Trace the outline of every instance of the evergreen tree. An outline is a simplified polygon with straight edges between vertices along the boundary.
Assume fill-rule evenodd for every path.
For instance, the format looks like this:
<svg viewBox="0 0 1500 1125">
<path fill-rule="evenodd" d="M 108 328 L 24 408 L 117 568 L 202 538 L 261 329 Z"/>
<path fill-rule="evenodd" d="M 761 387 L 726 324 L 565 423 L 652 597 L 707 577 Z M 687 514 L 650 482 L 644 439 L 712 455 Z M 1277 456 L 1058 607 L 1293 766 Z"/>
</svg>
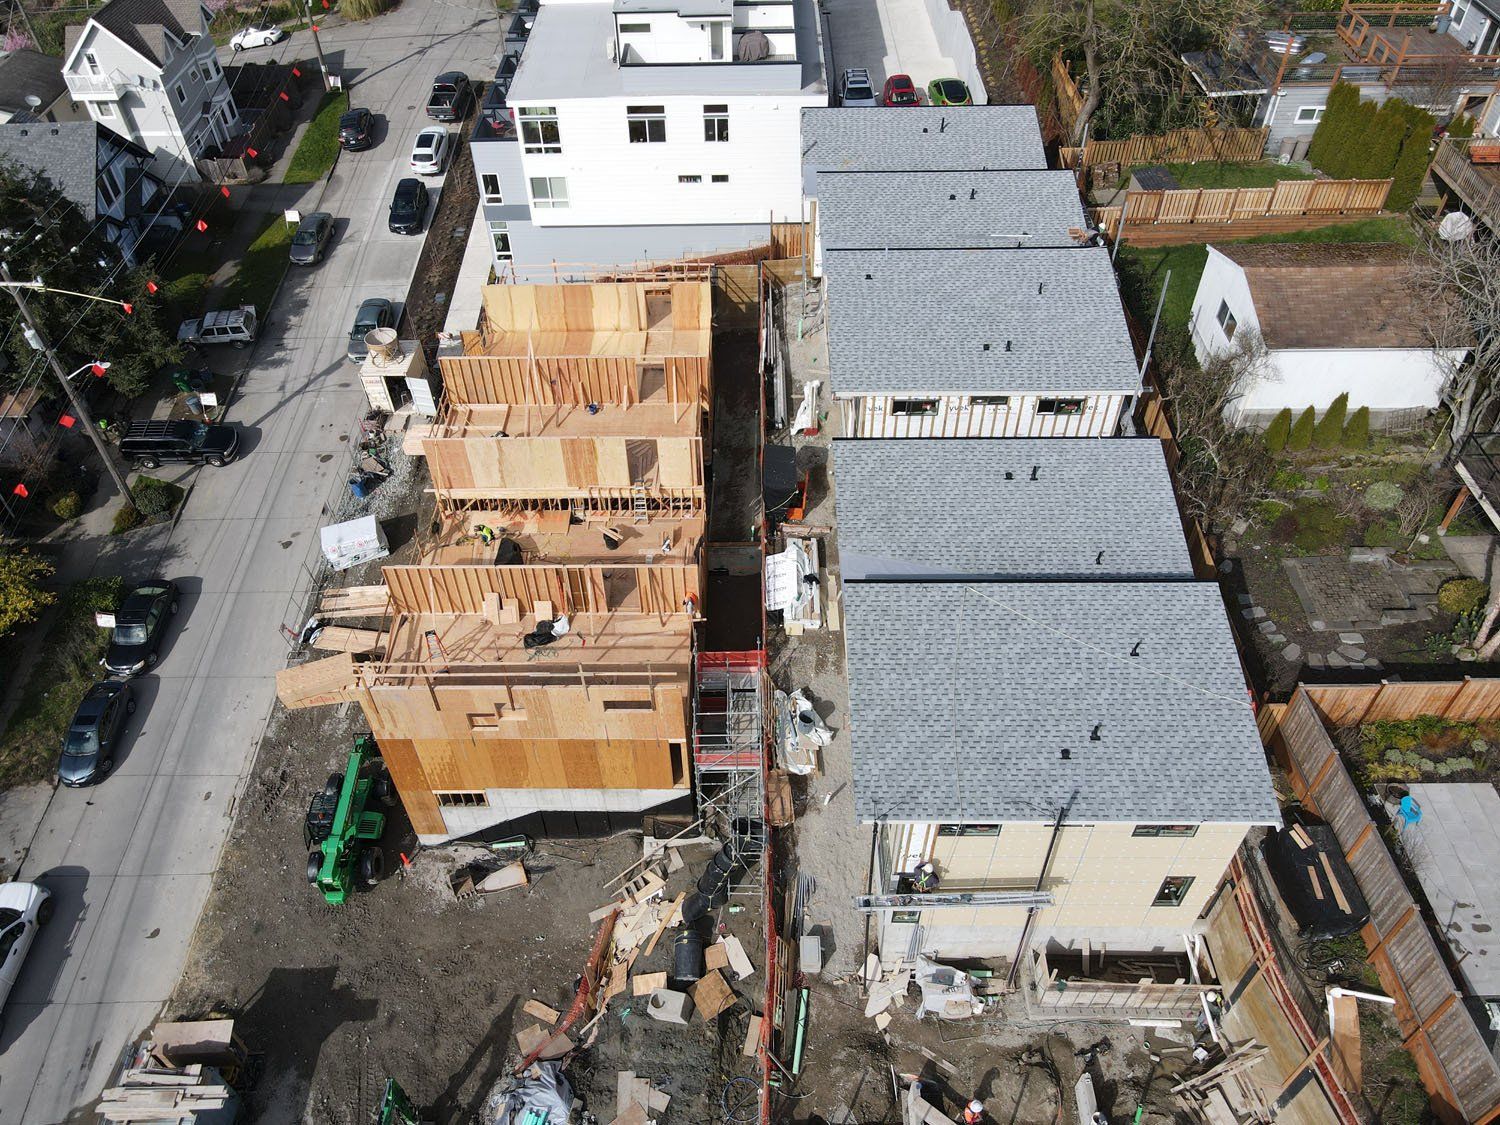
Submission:
<svg viewBox="0 0 1500 1125">
<path fill-rule="evenodd" d="M 1314 444 L 1321 449 L 1331 449 L 1337 447 L 1342 441 L 1349 397 L 1346 391 L 1335 398 L 1323 416 L 1316 424 L 1313 437 Z"/>
<path fill-rule="evenodd" d="M 1343 439 L 1344 446 L 1351 449 L 1362 450 L 1369 446 L 1369 422 L 1370 414 L 1368 406 L 1360 406 L 1350 416 L 1344 430 Z"/>
<path fill-rule="evenodd" d="M 1348 124 L 1349 118 L 1359 103 L 1358 89 L 1350 83 L 1338 82 L 1331 90 L 1326 102 L 1324 112 L 1310 142 L 1307 158 L 1314 166 L 1327 171 L 1325 162 L 1331 153 L 1338 149 L 1341 134 Z"/>
<path fill-rule="evenodd" d="M 1457 138 L 1468 138 L 1474 135 L 1476 127 L 1475 117 L 1465 114 L 1455 117 L 1448 125 L 1446 131 L 1449 136 Z"/>
<path fill-rule="evenodd" d="M 1274 455 L 1281 453 L 1286 446 L 1289 438 L 1292 422 L 1292 413 L 1289 407 L 1281 410 L 1274 416 L 1265 433 L 1264 440 L 1268 451 Z"/>
<path fill-rule="evenodd" d="M 1417 110 L 1418 117 L 1404 141 L 1390 176 L 1393 182 L 1386 203 L 1386 210 L 1401 212 L 1411 207 L 1421 190 L 1431 159 L 1431 133 L 1434 121 L 1430 114 Z"/>
<path fill-rule="evenodd" d="M 1371 121 L 1369 132 L 1358 146 L 1357 159 L 1352 178 L 1379 179 L 1390 175 L 1410 127 L 1400 99 L 1391 99 L 1377 110 Z"/>
<path fill-rule="evenodd" d="M 1310 405 L 1297 419 L 1293 425 L 1285 449 L 1296 452 L 1304 451 L 1311 447 L 1315 425 L 1315 409 Z"/>
<path fill-rule="evenodd" d="M 1370 138 L 1378 108 L 1374 103 L 1362 101 L 1352 112 L 1345 127 L 1340 131 L 1337 151 L 1330 153 L 1329 160 L 1323 169 L 1332 177 L 1338 179 L 1354 178 L 1361 164 L 1363 148 Z"/>
</svg>

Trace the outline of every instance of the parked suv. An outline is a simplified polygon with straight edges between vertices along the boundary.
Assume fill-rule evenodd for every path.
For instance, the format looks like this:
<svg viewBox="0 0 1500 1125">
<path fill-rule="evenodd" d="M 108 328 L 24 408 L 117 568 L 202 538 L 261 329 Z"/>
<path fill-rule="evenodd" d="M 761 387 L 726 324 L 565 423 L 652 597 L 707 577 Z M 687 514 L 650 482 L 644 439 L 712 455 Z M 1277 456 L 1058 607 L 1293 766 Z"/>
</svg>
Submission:
<svg viewBox="0 0 1500 1125">
<path fill-rule="evenodd" d="M 416 178 L 405 178 L 398 182 L 390 207 L 388 226 L 391 233 L 408 234 L 421 234 L 425 214 L 428 206 L 429 194 L 426 185 Z"/>
<path fill-rule="evenodd" d="M 230 344 L 238 348 L 242 348 L 256 339 L 258 328 L 258 319 L 255 306 L 245 305 L 236 309 L 209 311 L 200 318 L 184 321 L 179 328 L 178 342 L 194 344 Z"/>
<path fill-rule="evenodd" d="M 373 144 L 373 116 L 368 108 L 356 108 L 344 113 L 339 120 L 339 143 L 346 151 L 357 151 L 368 149 Z"/>
<path fill-rule="evenodd" d="M 840 104 L 847 107 L 874 107 L 880 104 L 867 68 L 850 68 L 843 71 L 840 87 Z"/>
<path fill-rule="evenodd" d="M 142 420 L 131 423 L 120 445 L 121 454 L 141 469 L 151 469 L 165 463 L 205 464 L 218 467 L 232 460 L 237 453 L 238 434 L 232 427 L 189 421 Z"/>
</svg>

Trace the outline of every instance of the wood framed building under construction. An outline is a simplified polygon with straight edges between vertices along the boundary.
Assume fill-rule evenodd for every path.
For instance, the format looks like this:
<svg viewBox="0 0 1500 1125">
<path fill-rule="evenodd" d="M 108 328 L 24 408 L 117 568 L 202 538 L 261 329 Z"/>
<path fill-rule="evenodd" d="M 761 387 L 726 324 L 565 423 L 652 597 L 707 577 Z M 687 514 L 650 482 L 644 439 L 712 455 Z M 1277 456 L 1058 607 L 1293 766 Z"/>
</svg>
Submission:
<svg viewBox="0 0 1500 1125">
<path fill-rule="evenodd" d="M 704 443 L 711 386 L 707 283 L 486 286 L 481 332 L 464 334 L 464 355 L 441 357 L 446 394 L 432 426 L 408 429 L 406 448 L 427 458 L 436 505 L 413 564 L 383 567 L 384 613 L 364 661 L 346 653 L 290 669 L 279 676 L 279 694 L 288 708 L 358 700 L 420 841 L 427 844 L 533 816 L 573 832 L 689 796 L 694 625 L 700 619 L 704 581 L 700 558 L 705 516 Z"/>
</svg>

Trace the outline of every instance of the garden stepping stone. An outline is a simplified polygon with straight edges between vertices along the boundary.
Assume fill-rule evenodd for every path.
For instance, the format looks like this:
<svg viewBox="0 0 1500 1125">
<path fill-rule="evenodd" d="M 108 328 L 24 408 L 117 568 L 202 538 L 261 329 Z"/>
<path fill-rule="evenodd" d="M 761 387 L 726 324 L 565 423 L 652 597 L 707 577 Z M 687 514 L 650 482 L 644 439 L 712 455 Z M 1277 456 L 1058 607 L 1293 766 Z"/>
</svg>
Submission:
<svg viewBox="0 0 1500 1125">
<path fill-rule="evenodd" d="M 1360 633 L 1354 632 L 1342 632 L 1338 634 L 1339 640 L 1342 644 L 1351 645 L 1363 645 L 1364 639 Z"/>
<path fill-rule="evenodd" d="M 1280 633 L 1271 634 L 1266 637 L 1267 642 L 1273 647 L 1284 646 L 1287 642 L 1287 638 Z"/>
<path fill-rule="evenodd" d="M 1326 660 L 1323 655 L 1315 653 L 1309 653 L 1306 658 L 1306 663 L 1309 668 L 1316 669 L 1323 669 L 1326 665 Z"/>
<path fill-rule="evenodd" d="M 1240 606 L 1249 607 L 1253 606 L 1253 600 L 1252 596 L 1246 593 L 1239 593 L 1237 596 Z"/>
<path fill-rule="evenodd" d="M 1359 662 L 1364 660 L 1367 655 L 1365 649 L 1349 644 L 1342 644 L 1338 646 L 1337 651 L 1352 662 Z"/>
<path fill-rule="evenodd" d="M 1335 652 L 1328 654 L 1326 658 L 1327 666 L 1331 668 L 1345 668 L 1349 666 L 1349 661 L 1339 653 Z"/>
<path fill-rule="evenodd" d="M 1281 650 L 1281 654 L 1282 658 L 1290 662 L 1294 662 L 1299 660 L 1302 654 L 1302 649 L 1297 643 L 1291 643 Z"/>
<path fill-rule="evenodd" d="M 1260 622 L 1258 627 L 1263 633 L 1268 634 L 1276 632 L 1278 627 L 1274 621 L 1267 620 Z"/>
<path fill-rule="evenodd" d="M 1252 606 L 1241 611 L 1248 620 L 1259 620 L 1267 617 L 1267 611 L 1260 607 Z"/>
</svg>

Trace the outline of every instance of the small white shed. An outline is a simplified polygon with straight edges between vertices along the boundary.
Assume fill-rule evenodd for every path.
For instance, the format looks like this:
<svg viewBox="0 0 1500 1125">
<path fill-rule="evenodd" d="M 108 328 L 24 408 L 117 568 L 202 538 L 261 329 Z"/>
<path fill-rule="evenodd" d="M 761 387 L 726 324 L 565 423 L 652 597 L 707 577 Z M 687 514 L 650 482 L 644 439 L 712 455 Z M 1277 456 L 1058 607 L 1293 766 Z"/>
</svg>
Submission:
<svg viewBox="0 0 1500 1125">
<path fill-rule="evenodd" d="M 1435 351 L 1422 326 L 1416 299 L 1407 281 L 1407 249 L 1395 244 L 1211 244 L 1191 312 L 1191 333 L 1199 363 L 1241 345 L 1246 332 L 1258 333 L 1267 348 L 1264 372 L 1253 379 L 1228 410 L 1231 421 L 1240 426 L 1262 429 L 1283 407 L 1299 412 L 1310 406 L 1322 413 L 1340 393 L 1349 393 L 1349 410 L 1368 406 L 1373 424 L 1390 427 L 1414 422 L 1438 406 L 1447 364 L 1462 360 L 1466 349 Z"/>
</svg>

